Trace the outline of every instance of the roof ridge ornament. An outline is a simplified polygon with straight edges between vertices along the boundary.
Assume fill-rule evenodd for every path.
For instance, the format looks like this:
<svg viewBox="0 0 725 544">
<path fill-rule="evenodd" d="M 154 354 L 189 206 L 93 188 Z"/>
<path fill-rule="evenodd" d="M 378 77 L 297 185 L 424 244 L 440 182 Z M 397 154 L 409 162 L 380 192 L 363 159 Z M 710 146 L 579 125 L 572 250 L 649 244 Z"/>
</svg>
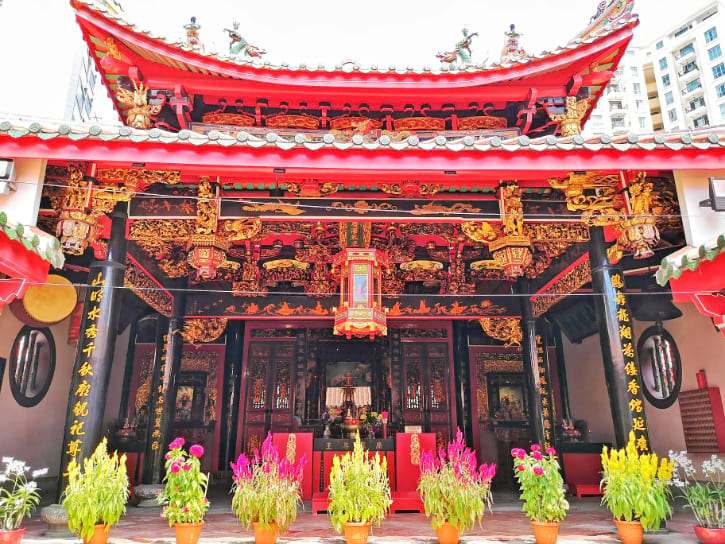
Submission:
<svg viewBox="0 0 725 544">
<path fill-rule="evenodd" d="M 192 16 L 189 23 L 185 24 L 183 28 L 186 30 L 186 37 L 182 45 L 186 48 L 196 52 L 204 52 L 204 47 L 200 39 L 199 32 L 201 25 L 197 23 L 196 17 Z"/>
<path fill-rule="evenodd" d="M 612 24 L 621 19 L 629 17 L 632 13 L 634 6 L 634 0 L 601 0 L 598 5 L 596 14 L 590 20 L 589 24 L 586 29 L 576 38 L 585 39 L 598 32 L 604 27 Z"/>
<path fill-rule="evenodd" d="M 464 27 L 462 30 L 463 38 L 456 43 L 453 51 L 443 52 L 439 52 L 436 56 L 442 63 L 449 64 L 451 68 L 457 67 L 456 63 L 460 58 L 460 67 L 464 68 L 472 65 L 471 54 L 471 45 L 473 37 L 477 36 L 478 32 L 469 33 L 468 28 Z"/>
<path fill-rule="evenodd" d="M 523 34 L 517 31 L 514 24 L 510 24 L 510 31 L 503 33 L 506 36 L 500 62 L 502 63 L 523 62 L 529 59 L 529 57 L 525 50 L 520 46 L 520 40 Z"/>
<path fill-rule="evenodd" d="M 231 41 L 230 42 L 229 51 L 230 57 L 236 57 L 242 54 L 246 57 L 253 59 L 256 58 L 260 58 L 267 53 L 265 50 L 253 45 L 245 40 L 238 31 L 239 27 L 239 22 L 235 20 L 232 25 L 233 29 L 223 29 L 227 33 Z"/>
</svg>

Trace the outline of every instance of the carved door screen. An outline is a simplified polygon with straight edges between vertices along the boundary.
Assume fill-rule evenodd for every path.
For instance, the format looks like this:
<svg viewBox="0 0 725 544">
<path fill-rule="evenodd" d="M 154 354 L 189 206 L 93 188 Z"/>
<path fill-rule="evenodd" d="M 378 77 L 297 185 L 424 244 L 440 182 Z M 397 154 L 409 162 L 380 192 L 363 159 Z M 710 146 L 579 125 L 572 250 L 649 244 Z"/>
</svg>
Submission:
<svg viewBox="0 0 725 544">
<path fill-rule="evenodd" d="M 294 405 L 292 379 L 294 364 L 295 344 L 291 342 L 252 342 L 249 348 L 249 361 L 247 367 L 246 415 L 244 425 L 246 451 L 251 452 L 260 446 L 268 431 L 277 432 L 290 432 L 292 428 L 292 418 Z"/>
<path fill-rule="evenodd" d="M 403 348 L 404 369 L 403 406 L 405 426 L 420 426 L 423 432 L 431 432 L 436 434 L 437 442 L 449 440 L 451 426 L 450 413 L 449 360 L 448 343 L 423 343 L 405 344 Z"/>
</svg>

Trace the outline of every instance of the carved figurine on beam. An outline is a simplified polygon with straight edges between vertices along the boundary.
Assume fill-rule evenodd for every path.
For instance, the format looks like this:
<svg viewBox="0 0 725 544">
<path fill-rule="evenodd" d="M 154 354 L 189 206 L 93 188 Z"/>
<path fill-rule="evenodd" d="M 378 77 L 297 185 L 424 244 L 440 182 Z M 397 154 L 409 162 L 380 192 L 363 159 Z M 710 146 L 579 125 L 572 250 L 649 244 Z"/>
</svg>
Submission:
<svg viewBox="0 0 725 544">
<path fill-rule="evenodd" d="M 159 114 L 165 102 L 165 97 L 162 103 L 153 105 L 148 103 L 148 90 L 143 83 L 132 79 L 134 91 L 119 87 L 115 94 L 120 103 L 130 107 L 127 113 L 126 122 L 129 127 L 140 129 L 149 129 L 151 126 L 151 117 Z"/>
<path fill-rule="evenodd" d="M 559 123 L 560 133 L 561 137 L 569 137 L 581 134 L 581 123 L 589 108 L 589 103 L 587 99 L 577 100 L 577 96 L 566 96 L 566 111 L 562 114 L 557 114 L 549 113 L 550 119 L 554 122 Z"/>
<path fill-rule="evenodd" d="M 238 31 L 239 27 L 239 23 L 234 21 L 232 30 L 228 29 L 224 29 L 227 33 L 230 39 L 230 56 L 235 57 L 242 53 L 243 53 L 245 57 L 253 58 L 260 58 L 267 53 L 265 50 L 255 46 L 245 40 Z"/>
</svg>

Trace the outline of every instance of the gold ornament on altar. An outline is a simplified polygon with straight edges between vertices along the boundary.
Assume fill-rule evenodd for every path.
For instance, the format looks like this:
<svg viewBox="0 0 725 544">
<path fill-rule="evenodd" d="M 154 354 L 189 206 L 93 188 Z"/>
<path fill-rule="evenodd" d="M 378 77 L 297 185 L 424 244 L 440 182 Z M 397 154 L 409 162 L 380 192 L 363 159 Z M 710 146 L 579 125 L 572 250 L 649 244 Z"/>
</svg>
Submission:
<svg viewBox="0 0 725 544">
<path fill-rule="evenodd" d="M 296 455 L 296 435 L 293 433 L 289 434 L 286 446 L 286 457 L 289 463 L 294 464 Z"/>
<path fill-rule="evenodd" d="M 194 344 L 211 342 L 217 339 L 223 334 L 226 329 L 228 318 L 202 318 L 198 319 L 185 319 L 183 331 L 174 331 L 180 333 L 186 343 Z"/>
<path fill-rule="evenodd" d="M 588 110 L 589 104 L 587 99 L 579 100 L 574 96 L 568 96 L 566 99 L 566 111 L 562 114 L 548 114 L 552 121 L 560 123 L 560 134 L 564 137 L 569 137 L 581 134 L 581 122 Z"/>
<path fill-rule="evenodd" d="M 523 339 L 523 335 L 519 319 L 515 318 L 480 318 L 479 321 L 484 332 L 489 336 L 495 339 L 503 341 L 505 347 L 520 346 Z"/>
<path fill-rule="evenodd" d="M 413 433 L 411 437 L 410 446 L 410 460 L 412 465 L 418 466 L 420 462 L 420 458 L 421 454 L 419 437 L 417 433 Z"/>
<path fill-rule="evenodd" d="M 138 129 L 148 129 L 151 125 L 151 116 L 158 115 L 162 108 L 161 104 L 152 105 L 148 104 L 148 90 L 142 82 L 137 84 L 136 80 L 132 80 L 134 88 L 133 91 L 123 88 L 119 88 L 116 92 L 116 97 L 120 103 L 130 107 L 126 115 L 126 121 L 128 126 Z"/>
</svg>

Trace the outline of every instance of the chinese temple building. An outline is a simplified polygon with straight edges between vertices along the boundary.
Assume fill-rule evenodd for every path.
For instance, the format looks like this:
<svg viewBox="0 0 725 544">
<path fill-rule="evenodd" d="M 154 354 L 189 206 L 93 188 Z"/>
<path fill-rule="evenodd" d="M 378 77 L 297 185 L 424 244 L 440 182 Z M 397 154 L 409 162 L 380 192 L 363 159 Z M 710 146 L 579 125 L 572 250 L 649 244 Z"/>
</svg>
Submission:
<svg viewBox="0 0 725 544">
<path fill-rule="evenodd" d="M 694 245 L 688 225 L 699 209 L 680 210 L 684 197 L 725 172 L 725 131 L 584 138 L 580 131 L 610 82 L 638 24 L 631 0 L 605 1 L 581 32 L 555 50 L 529 55 L 513 25 L 505 35 L 501 59 L 481 65 L 471 62 L 472 35 L 467 29 L 453 51 L 440 54 L 441 69 L 364 68 L 352 62 L 331 68 L 269 64 L 235 25 L 228 54 L 205 53 L 201 26 L 192 19 L 183 42 L 166 41 L 133 25 L 115 5 L 95 0 L 71 0 L 77 21 L 123 125 L 117 127 L 10 118 L 0 119 L 0 157 L 13 159 L 18 186 L 34 188 L 38 213 L 22 221 L 58 238 L 37 240 L 12 223 L 11 195 L 0 197 L 0 268 L 13 292 L 0 298 L 10 310 L 0 315 L 9 384 L 0 391 L 4 417 L 46 419 L 39 426 L 11 432 L 13 440 L 37 449 L 42 430 L 44 455 L 60 480 L 71 457 L 88 455 L 105 433 L 128 457 L 135 482 L 159 484 L 165 446 L 175 434 L 205 445 L 203 469 L 222 474 L 239 453 L 256 449 L 268 432 L 311 459 L 304 495 L 324 510 L 326 468 L 359 429 L 370 437 L 367 446 L 388 454 L 396 509 L 415 509 L 415 451 L 443 444 L 460 428 L 481 459 L 507 467 L 510 448 L 535 442 L 558 446 L 573 489 L 599 483 L 596 462 L 602 443 L 622 445 L 633 430 L 640 450 L 722 451 L 725 446 L 725 421 L 718 385 L 725 382 L 721 359 L 723 320 L 723 248 L 724 218 L 706 210 L 721 231 Z M 74 284 L 78 299 L 61 297 Z"/>
</svg>

